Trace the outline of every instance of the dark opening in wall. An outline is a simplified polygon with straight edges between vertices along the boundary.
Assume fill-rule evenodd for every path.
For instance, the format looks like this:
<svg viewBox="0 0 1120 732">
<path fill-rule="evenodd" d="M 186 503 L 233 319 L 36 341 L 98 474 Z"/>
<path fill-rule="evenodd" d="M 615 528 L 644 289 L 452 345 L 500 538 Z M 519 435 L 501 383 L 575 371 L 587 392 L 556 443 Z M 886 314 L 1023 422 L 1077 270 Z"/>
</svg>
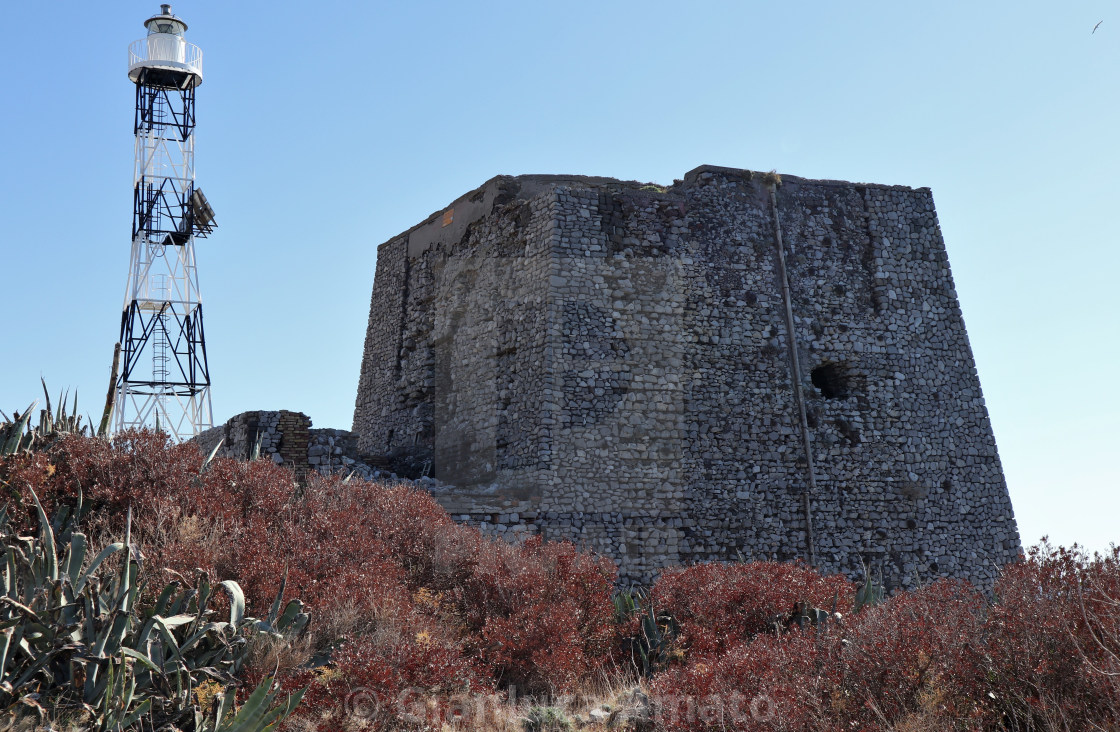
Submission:
<svg viewBox="0 0 1120 732">
<path fill-rule="evenodd" d="M 258 421 L 254 419 L 249 421 L 246 426 L 245 459 L 250 459 L 255 446 L 261 435 Z"/>
<path fill-rule="evenodd" d="M 846 399 L 849 395 L 848 382 L 842 367 L 835 363 L 825 363 L 811 370 L 811 382 L 820 392 L 823 397 L 830 399 Z"/>
</svg>

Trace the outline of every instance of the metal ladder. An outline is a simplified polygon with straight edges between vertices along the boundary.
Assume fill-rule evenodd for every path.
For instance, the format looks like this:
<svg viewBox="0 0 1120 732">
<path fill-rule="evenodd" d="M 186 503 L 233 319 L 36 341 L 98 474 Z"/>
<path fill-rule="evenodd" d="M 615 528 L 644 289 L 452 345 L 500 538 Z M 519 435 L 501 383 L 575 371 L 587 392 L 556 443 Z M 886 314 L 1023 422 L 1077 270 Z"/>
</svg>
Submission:
<svg viewBox="0 0 1120 732">
<path fill-rule="evenodd" d="M 154 338 L 153 349 L 153 381 L 158 382 L 166 382 L 169 374 L 169 359 L 168 350 L 169 346 L 168 321 L 168 316 L 166 312 L 166 304 L 169 297 L 167 275 L 163 274 L 152 275 L 152 295 L 157 295 L 164 305 L 157 316 L 158 323 L 152 332 Z"/>
</svg>

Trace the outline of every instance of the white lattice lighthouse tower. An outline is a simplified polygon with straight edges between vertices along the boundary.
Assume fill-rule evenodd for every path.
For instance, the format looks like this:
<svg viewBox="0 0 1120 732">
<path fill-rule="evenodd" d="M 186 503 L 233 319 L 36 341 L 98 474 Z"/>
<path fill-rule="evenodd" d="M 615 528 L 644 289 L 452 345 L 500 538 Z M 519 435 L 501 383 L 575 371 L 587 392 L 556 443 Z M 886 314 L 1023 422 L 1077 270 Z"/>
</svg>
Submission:
<svg viewBox="0 0 1120 732">
<path fill-rule="evenodd" d="M 172 14 L 170 5 L 161 5 L 161 12 L 145 21 L 148 36 L 130 44 L 128 76 L 135 84 L 135 157 L 131 261 L 121 326 L 121 366 L 115 408 L 115 431 L 136 427 L 158 425 L 177 439 L 185 439 L 211 426 L 210 384 L 194 245 L 195 237 L 205 237 L 215 227 L 213 213 L 194 181 L 195 90 L 202 83 L 202 55 L 200 49 L 183 38 L 188 25 Z"/>
</svg>

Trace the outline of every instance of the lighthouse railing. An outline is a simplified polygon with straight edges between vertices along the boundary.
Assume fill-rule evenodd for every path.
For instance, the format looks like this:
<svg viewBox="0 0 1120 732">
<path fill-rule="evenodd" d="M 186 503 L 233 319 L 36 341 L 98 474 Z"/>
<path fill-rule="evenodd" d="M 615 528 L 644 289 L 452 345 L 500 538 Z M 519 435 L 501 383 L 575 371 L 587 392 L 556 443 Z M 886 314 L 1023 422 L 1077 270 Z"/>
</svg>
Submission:
<svg viewBox="0 0 1120 732">
<path fill-rule="evenodd" d="M 144 64 L 158 65 L 162 62 L 179 67 L 185 66 L 191 72 L 202 75 L 202 52 L 199 47 L 177 36 L 170 34 L 155 34 L 132 42 L 129 47 L 129 68 Z"/>
</svg>

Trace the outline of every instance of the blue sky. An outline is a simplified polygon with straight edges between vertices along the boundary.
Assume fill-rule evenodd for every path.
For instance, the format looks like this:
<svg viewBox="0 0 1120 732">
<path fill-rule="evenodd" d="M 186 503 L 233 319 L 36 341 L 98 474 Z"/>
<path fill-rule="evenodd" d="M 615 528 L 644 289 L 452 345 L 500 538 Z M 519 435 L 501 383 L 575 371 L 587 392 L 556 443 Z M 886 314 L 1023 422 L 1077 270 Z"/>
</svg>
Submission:
<svg viewBox="0 0 1120 732">
<path fill-rule="evenodd" d="M 250 409 L 294 409 L 310 414 L 316 426 L 350 427 L 377 245 L 496 174 L 577 173 L 665 183 L 704 163 L 815 177 L 932 187 L 1024 542 L 1043 536 L 1100 550 L 1120 538 L 1120 474 L 1116 416 L 1120 409 L 1120 314 L 1116 284 L 1120 251 L 1110 217 L 1120 199 L 1120 6 L 1114 2 L 659 2 L 302 3 L 193 0 L 173 4 L 205 56 L 206 81 L 198 91 L 197 175 L 217 213 L 219 231 L 198 245 L 216 420 Z M 0 407 L 10 412 L 37 398 L 40 374 L 53 389 L 78 388 L 81 408 L 96 415 L 104 399 L 127 271 L 131 203 L 133 90 L 126 77 L 126 49 L 158 2 L 64 2 L 6 3 L 0 19 L 0 296 L 6 318 L 0 334 Z"/>
</svg>

